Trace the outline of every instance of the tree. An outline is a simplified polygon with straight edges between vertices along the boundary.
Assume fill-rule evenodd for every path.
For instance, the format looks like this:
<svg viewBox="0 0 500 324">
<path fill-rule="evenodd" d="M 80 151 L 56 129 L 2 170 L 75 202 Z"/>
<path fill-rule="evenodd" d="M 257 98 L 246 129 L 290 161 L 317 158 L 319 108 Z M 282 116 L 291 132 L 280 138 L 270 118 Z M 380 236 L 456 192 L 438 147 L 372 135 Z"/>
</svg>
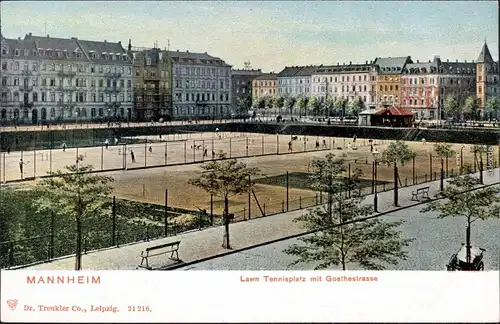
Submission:
<svg viewBox="0 0 500 324">
<path fill-rule="evenodd" d="M 363 110 L 365 106 L 363 101 L 362 101 L 361 97 L 357 96 L 354 100 L 349 103 L 348 110 L 350 115 L 353 116 L 357 117 L 362 110 Z"/>
<path fill-rule="evenodd" d="M 463 113 L 468 115 L 469 119 L 473 120 L 477 120 L 479 107 L 478 100 L 476 96 L 468 96 L 464 104 Z"/>
<path fill-rule="evenodd" d="M 335 100 L 334 104 L 335 108 L 336 111 L 339 112 L 342 118 L 345 116 L 345 111 L 347 104 L 347 100 L 339 97 L 338 96 Z"/>
<path fill-rule="evenodd" d="M 412 151 L 404 141 L 398 140 L 397 141 L 391 142 L 386 150 L 382 154 L 381 161 L 390 165 L 396 163 L 400 163 L 403 165 L 410 160 L 414 158 L 416 154 Z"/>
<path fill-rule="evenodd" d="M 308 106 L 310 99 L 309 97 L 302 95 L 301 95 L 297 101 L 297 105 L 299 109 L 299 117 L 303 116 L 302 115 L 302 110 L 304 113 L 305 116 L 306 114 L 306 110 Z"/>
<path fill-rule="evenodd" d="M 451 143 L 437 143 L 435 144 L 434 145 L 434 150 L 439 157 L 444 157 L 442 158 L 451 157 L 455 155 L 455 151 L 451 149 L 452 145 Z"/>
<path fill-rule="evenodd" d="M 307 105 L 308 109 L 311 110 L 314 115 L 318 115 L 319 112 L 321 108 L 321 103 L 318 99 L 317 97 L 313 96 L 309 101 Z"/>
<path fill-rule="evenodd" d="M 500 118 L 500 101 L 495 97 L 488 99 L 486 106 L 486 111 L 489 117 L 489 120 L 491 120 L 493 115 L 495 115 L 497 119 Z"/>
<path fill-rule="evenodd" d="M 293 97 L 287 96 L 284 100 L 284 106 L 286 110 L 290 113 L 290 116 L 293 116 L 293 108 L 296 102 L 296 99 Z"/>
<path fill-rule="evenodd" d="M 327 95 L 324 103 L 325 113 L 327 118 L 331 116 L 331 114 L 335 108 L 335 103 L 333 98 L 329 95 Z"/>
<path fill-rule="evenodd" d="M 223 160 L 227 157 L 225 153 L 218 153 L 219 160 L 215 160 L 201 165 L 203 172 L 201 176 L 189 180 L 188 183 L 204 190 L 213 195 L 224 199 L 224 213 L 226 221 L 225 223 L 224 236 L 222 247 L 230 250 L 229 237 L 229 222 L 228 218 L 229 212 L 228 197 L 248 192 L 252 189 L 254 183 L 250 177 L 259 173 L 259 168 L 249 168 L 244 162 L 239 162 L 235 159 L 231 159 Z"/>
<path fill-rule="evenodd" d="M 53 212 L 60 217 L 74 217 L 76 225 L 76 255 L 75 270 L 81 270 L 82 236 L 82 224 L 83 220 L 92 217 L 109 214 L 109 201 L 108 197 L 112 191 L 112 186 L 110 185 L 114 180 L 109 177 L 90 173 L 94 168 L 90 165 L 83 165 L 79 163 L 69 166 L 65 166 L 65 170 L 49 173 L 52 177 L 42 180 L 37 188 L 42 194 L 39 198 L 34 201 L 34 205 L 38 207 L 38 211 L 48 211 Z"/>
<path fill-rule="evenodd" d="M 246 113 L 251 109 L 252 105 L 252 98 L 249 94 L 242 97 L 238 97 L 237 100 L 237 105 L 239 113 Z"/>
<path fill-rule="evenodd" d="M 496 187 L 487 187 L 474 190 L 478 185 L 478 181 L 470 174 L 455 177 L 448 181 L 449 185 L 445 189 L 442 194 L 444 200 L 434 201 L 421 210 L 422 213 L 431 211 L 435 211 L 439 213 L 438 218 L 453 217 L 465 217 L 467 224 L 466 235 L 467 263 L 471 263 L 471 239 L 470 234 L 471 224 L 479 219 L 484 220 L 490 218 L 500 218 L 500 212 L 500 188 Z"/>
<path fill-rule="evenodd" d="M 397 264 L 399 259 L 406 259 L 407 254 L 403 249 L 408 246 L 411 240 L 402 238 L 402 233 L 396 229 L 402 222 L 384 222 L 380 218 L 362 219 L 371 215 L 373 210 L 372 205 L 363 205 L 359 195 L 347 199 L 344 193 L 349 187 L 356 186 L 361 172 L 357 169 L 350 183 L 345 180 L 344 174 L 346 167 L 346 162 L 342 159 L 336 160 L 333 154 L 328 154 L 324 160 L 313 160 L 312 165 L 314 172 L 312 177 L 313 183 L 313 189 L 320 190 L 328 193 L 328 203 L 326 207 L 319 207 L 293 220 L 301 223 L 307 229 L 315 233 L 299 239 L 304 244 L 294 244 L 283 251 L 298 258 L 290 266 L 302 263 L 316 263 L 315 270 L 324 269 L 332 265 L 341 265 L 342 270 L 346 270 L 348 263 L 355 263 L 365 269 L 378 270 L 385 269 L 387 264 Z"/>
<path fill-rule="evenodd" d="M 276 107 L 279 109 L 281 115 L 281 111 L 284 106 L 284 104 L 285 98 L 282 96 L 276 96 L 274 102 Z"/>
<path fill-rule="evenodd" d="M 447 95 L 444 102 L 443 109 L 444 112 L 446 116 L 454 118 L 460 118 L 460 114 L 461 112 L 458 104 L 454 97 L 451 95 Z"/>
</svg>

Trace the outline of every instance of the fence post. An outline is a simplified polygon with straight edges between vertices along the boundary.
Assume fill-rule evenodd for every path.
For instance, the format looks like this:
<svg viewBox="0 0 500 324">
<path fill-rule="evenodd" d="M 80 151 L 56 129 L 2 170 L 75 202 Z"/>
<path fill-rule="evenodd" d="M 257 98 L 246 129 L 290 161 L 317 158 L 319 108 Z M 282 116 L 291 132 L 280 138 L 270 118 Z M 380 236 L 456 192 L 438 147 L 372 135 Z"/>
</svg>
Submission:
<svg viewBox="0 0 500 324">
<path fill-rule="evenodd" d="M 164 224 L 164 236 L 167 237 L 168 235 L 168 189 L 165 189 L 165 207 Z M 212 223 L 213 221 L 213 215 L 211 221 Z"/>
<path fill-rule="evenodd" d="M 232 139 L 230 136 L 229 141 L 229 158 L 232 158 Z"/>
<path fill-rule="evenodd" d="M 246 139 L 246 155 L 248 158 L 249 152 L 249 145 L 248 147 L 249 143 L 248 136 Z"/>
<path fill-rule="evenodd" d="M 103 171 L 103 154 L 104 148 L 101 144 L 101 154 L 100 158 L 101 157 L 100 161 L 101 167 L 101 171 Z M 51 162 L 52 160 L 52 154 L 50 156 L 51 158 Z M 52 165 L 52 162 L 49 164 Z M 52 152 L 51 150 L 50 153 Z"/>
<path fill-rule="evenodd" d="M 431 178 L 432 181 L 433 168 L 432 167 L 432 153 L 429 153 L 429 172 L 430 172 L 429 174 Z M 437 176 L 433 177 L 436 178 L 436 177 Z M 434 180 L 436 180 L 435 178 Z"/>
<path fill-rule="evenodd" d="M 287 212 L 289 209 L 289 174 L 287 170 L 286 172 L 286 198 Z"/>
<path fill-rule="evenodd" d="M 213 194 L 210 194 L 210 221 L 212 227 L 213 225 Z"/>
<path fill-rule="evenodd" d="M 299 200 L 299 209 L 302 209 L 302 200 L 300 195 Z"/>
<path fill-rule="evenodd" d="M 25 179 L 24 178 L 24 168 L 22 168 L 21 171 L 21 180 Z M 24 162 L 23 150 L 21 150 L 21 160 Z M 21 167 L 23 166 L 21 163 Z"/>
<path fill-rule="evenodd" d="M 408 185 L 407 183 L 407 179 L 405 176 L 405 187 L 409 186 Z M 415 183 L 415 177 L 413 180 L 413 186 Z"/>
<path fill-rule="evenodd" d="M 144 167 L 147 167 L 147 140 L 146 140 L 144 148 L 144 154 L 145 152 L 144 161 Z"/>
<path fill-rule="evenodd" d="M 264 136 L 262 136 L 262 144 L 261 151 L 262 153 L 260 154 L 264 155 L 265 150 L 264 149 Z"/>
<path fill-rule="evenodd" d="M 423 182 L 427 182 L 428 181 L 427 176 L 427 174 L 424 175 L 425 181 Z"/>
<path fill-rule="evenodd" d="M 285 208 L 284 207 L 285 203 L 283 199 L 282 202 L 282 214 L 284 212 Z"/>
<path fill-rule="evenodd" d="M 51 245 L 50 252 L 50 258 L 53 259 L 54 257 L 54 250 L 55 232 L 55 216 L 53 211 L 51 211 L 51 219 L 50 238 L 50 247 Z"/>
<path fill-rule="evenodd" d="M 315 193 L 315 205 L 318 205 L 318 193 Z"/>
<path fill-rule="evenodd" d="M 112 215 L 112 246 L 115 246 L 116 244 L 116 196 L 113 196 Z"/>
<path fill-rule="evenodd" d="M 416 181 L 415 178 L 415 155 L 413 155 L 412 160 L 412 182 L 414 185 Z M 406 177 L 405 180 L 405 187 L 407 186 L 406 183 Z"/>
<path fill-rule="evenodd" d="M 277 155 L 281 154 L 279 152 L 279 134 L 275 135 L 277 136 L 277 143 L 276 141 L 277 149 Z"/>
<path fill-rule="evenodd" d="M 149 241 L 149 225 L 146 225 L 146 241 Z"/>
<path fill-rule="evenodd" d="M 266 207 L 265 209 L 266 206 L 264 202 L 263 204 L 263 215 L 265 218 L 266 214 Z"/>
<path fill-rule="evenodd" d="M 168 163 L 168 147 L 167 149 L 168 137 L 166 142 L 165 140 L 164 155 L 164 165 L 167 165 Z"/>
<path fill-rule="evenodd" d="M 34 162 L 33 166 L 34 166 L 33 172 L 34 170 L 33 177 L 36 178 L 36 164 L 37 160 L 36 153 L 36 149 L 34 149 Z M 42 152 L 42 156 L 43 158 L 43 154 Z"/>
<path fill-rule="evenodd" d="M 248 193 L 248 219 L 251 219 L 251 190 L 249 190 Z M 249 174 L 248 179 L 250 185 L 251 183 L 251 177 Z"/>
<path fill-rule="evenodd" d="M 184 163 L 188 162 L 187 161 L 187 150 L 186 152 L 187 148 L 187 143 L 188 142 L 184 141 Z"/>
</svg>

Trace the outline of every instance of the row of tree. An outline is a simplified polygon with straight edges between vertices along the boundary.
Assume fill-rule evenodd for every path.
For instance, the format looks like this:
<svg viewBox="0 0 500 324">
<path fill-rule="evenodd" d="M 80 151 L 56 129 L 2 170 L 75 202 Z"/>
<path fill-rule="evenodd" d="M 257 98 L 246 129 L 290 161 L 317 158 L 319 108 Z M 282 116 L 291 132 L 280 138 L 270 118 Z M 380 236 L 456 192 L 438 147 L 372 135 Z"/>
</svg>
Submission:
<svg viewBox="0 0 500 324">
<path fill-rule="evenodd" d="M 365 105 L 362 99 L 358 96 L 354 100 L 349 102 L 347 99 L 337 98 L 328 95 L 324 98 L 310 97 L 302 95 L 297 97 L 287 96 L 264 96 L 258 98 L 251 103 L 251 97 L 247 97 L 239 100 L 238 105 L 241 109 L 247 109 L 274 110 L 280 114 L 288 114 L 292 116 L 296 113 L 300 116 L 306 116 L 310 115 L 317 116 L 357 116 L 361 111 L 365 109 Z"/>
<path fill-rule="evenodd" d="M 488 99 L 485 106 L 485 109 L 482 113 L 482 117 L 481 114 L 479 100 L 476 96 L 468 96 L 463 104 L 459 103 L 454 96 L 448 95 L 445 99 L 443 106 L 443 110 L 445 117 L 450 118 L 460 119 L 477 120 L 482 118 L 491 120 L 493 117 L 500 118 L 500 101 L 495 97 Z"/>
</svg>

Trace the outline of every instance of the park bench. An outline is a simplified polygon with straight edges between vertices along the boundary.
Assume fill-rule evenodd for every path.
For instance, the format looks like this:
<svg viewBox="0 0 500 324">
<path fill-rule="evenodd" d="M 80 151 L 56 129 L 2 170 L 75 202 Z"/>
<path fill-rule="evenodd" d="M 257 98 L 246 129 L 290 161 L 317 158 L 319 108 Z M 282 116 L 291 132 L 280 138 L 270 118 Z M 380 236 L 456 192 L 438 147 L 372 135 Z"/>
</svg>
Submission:
<svg viewBox="0 0 500 324">
<path fill-rule="evenodd" d="M 414 201 L 419 201 L 418 197 L 420 194 L 422 198 L 430 199 L 429 195 L 428 195 L 430 187 L 428 186 L 424 187 L 422 187 L 412 191 L 412 196 L 411 200 Z"/>
<path fill-rule="evenodd" d="M 145 250 L 141 252 L 141 259 L 142 257 L 141 263 L 138 267 L 149 269 L 147 270 L 152 270 L 152 267 L 149 266 L 149 257 L 151 257 L 171 253 L 169 259 L 179 262 L 180 261 L 178 253 L 179 246 L 181 242 L 180 241 L 177 241 L 158 245 L 149 247 L 145 249 Z M 173 257 L 175 253 L 175 258 Z M 145 261 L 145 266 L 144 264 Z"/>
</svg>

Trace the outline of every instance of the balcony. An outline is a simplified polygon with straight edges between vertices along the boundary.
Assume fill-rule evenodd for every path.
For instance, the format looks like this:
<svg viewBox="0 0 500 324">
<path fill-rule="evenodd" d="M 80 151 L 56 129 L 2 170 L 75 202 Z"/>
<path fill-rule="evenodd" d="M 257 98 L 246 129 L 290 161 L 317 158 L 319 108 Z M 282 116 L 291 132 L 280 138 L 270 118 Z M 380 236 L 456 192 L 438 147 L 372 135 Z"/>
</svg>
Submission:
<svg viewBox="0 0 500 324">
<path fill-rule="evenodd" d="M 20 91 L 24 91 L 28 92 L 33 91 L 33 86 L 25 85 L 20 85 Z"/>
<path fill-rule="evenodd" d="M 58 101 L 57 104 L 57 106 L 62 107 L 72 108 L 76 107 L 76 102 L 71 101 L 71 102 Z"/>
<path fill-rule="evenodd" d="M 120 88 L 116 87 L 106 87 L 104 91 L 109 93 L 109 92 L 113 93 L 114 92 L 120 92 Z"/>
<path fill-rule="evenodd" d="M 57 75 L 60 77 L 65 77 L 72 78 L 76 76 L 76 73 L 71 71 L 58 71 Z"/>
<path fill-rule="evenodd" d="M 32 71 L 28 70 L 22 70 L 22 75 L 28 76 L 32 75 Z"/>
<path fill-rule="evenodd" d="M 105 102 L 105 107 L 112 108 L 117 108 L 121 106 L 121 102 L 116 101 L 114 102 Z"/>
<path fill-rule="evenodd" d="M 57 86 L 57 91 L 64 91 L 68 92 L 75 91 L 76 89 L 76 87 L 72 86 Z"/>
<path fill-rule="evenodd" d="M 115 72 L 108 72 L 104 74 L 105 77 L 110 78 L 116 79 L 121 77 L 121 73 Z"/>
</svg>

